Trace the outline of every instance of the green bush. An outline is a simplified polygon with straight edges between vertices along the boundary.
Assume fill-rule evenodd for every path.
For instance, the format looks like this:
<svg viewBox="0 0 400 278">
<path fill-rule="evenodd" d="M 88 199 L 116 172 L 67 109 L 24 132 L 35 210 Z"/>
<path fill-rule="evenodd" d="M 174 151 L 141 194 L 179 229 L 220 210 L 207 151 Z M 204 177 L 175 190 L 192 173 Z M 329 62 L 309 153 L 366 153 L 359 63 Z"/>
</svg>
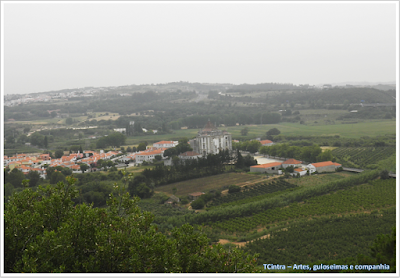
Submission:
<svg viewBox="0 0 400 278">
<path fill-rule="evenodd" d="M 200 198 L 196 200 L 191 203 L 192 208 L 195 209 L 201 209 L 203 208 L 205 204 L 203 199 Z"/>
<path fill-rule="evenodd" d="M 229 188 L 228 193 L 233 193 L 242 191 L 241 190 L 241 188 L 239 186 L 235 185 L 231 185 Z"/>
</svg>

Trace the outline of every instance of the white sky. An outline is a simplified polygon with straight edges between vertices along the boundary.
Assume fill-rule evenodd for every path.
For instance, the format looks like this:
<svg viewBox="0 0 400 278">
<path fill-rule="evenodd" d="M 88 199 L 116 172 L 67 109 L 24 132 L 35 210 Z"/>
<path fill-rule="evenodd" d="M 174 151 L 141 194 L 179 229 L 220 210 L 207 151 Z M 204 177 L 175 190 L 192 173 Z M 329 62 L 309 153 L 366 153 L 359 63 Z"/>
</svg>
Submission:
<svg viewBox="0 0 400 278">
<path fill-rule="evenodd" d="M 396 80 L 396 2 L 379 3 L 375 2 L 322 2 L 318 3 L 230 2 L 211 3 L 201 2 L 149 2 L 121 2 L 117 3 L 105 2 L 40 2 L 7 2 L 3 3 L 4 53 L 4 94 L 21 94 L 90 86 L 119 86 L 131 84 L 165 83 L 179 81 L 240 84 L 271 82 L 305 84 L 348 82 L 387 82 Z"/>
</svg>

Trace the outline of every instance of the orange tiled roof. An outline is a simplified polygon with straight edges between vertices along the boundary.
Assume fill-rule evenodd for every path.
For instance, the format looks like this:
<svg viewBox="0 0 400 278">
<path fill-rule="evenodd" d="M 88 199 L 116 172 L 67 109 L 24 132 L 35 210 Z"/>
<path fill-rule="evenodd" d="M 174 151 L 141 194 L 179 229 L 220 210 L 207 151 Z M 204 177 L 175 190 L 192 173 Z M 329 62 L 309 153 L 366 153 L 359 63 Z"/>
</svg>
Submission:
<svg viewBox="0 0 400 278">
<path fill-rule="evenodd" d="M 266 144 L 274 143 L 270 140 L 263 140 L 259 142 L 263 145 Z"/>
<path fill-rule="evenodd" d="M 161 141 L 156 143 L 155 143 L 152 145 L 157 144 L 174 144 L 174 142 L 172 141 Z"/>
<path fill-rule="evenodd" d="M 299 172 L 306 171 L 301 168 L 296 168 L 293 170 Z"/>
<path fill-rule="evenodd" d="M 39 172 L 45 171 L 43 169 L 39 168 L 31 168 L 32 171 L 41 171 Z"/>
<path fill-rule="evenodd" d="M 293 159 L 289 159 L 285 161 L 281 164 L 301 164 L 302 161 L 300 161 Z"/>
<path fill-rule="evenodd" d="M 324 162 L 312 163 L 313 166 L 317 168 L 320 167 L 328 166 L 333 165 L 335 164 L 331 161 L 326 161 Z"/>
<path fill-rule="evenodd" d="M 205 193 L 199 192 L 195 192 L 188 195 L 193 196 L 200 196 L 204 194 Z"/>
<path fill-rule="evenodd" d="M 164 151 L 160 150 L 153 150 L 155 151 L 140 153 L 136 155 L 158 155 L 162 153 Z"/>
<path fill-rule="evenodd" d="M 273 162 L 271 163 L 264 164 L 252 166 L 250 167 L 254 168 L 266 168 L 278 166 L 282 165 L 282 162 Z"/>
<path fill-rule="evenodd" d="M 343 166 L 341 164 L 334 162 L 332 163 L 336 166 Z"/>
</svg>

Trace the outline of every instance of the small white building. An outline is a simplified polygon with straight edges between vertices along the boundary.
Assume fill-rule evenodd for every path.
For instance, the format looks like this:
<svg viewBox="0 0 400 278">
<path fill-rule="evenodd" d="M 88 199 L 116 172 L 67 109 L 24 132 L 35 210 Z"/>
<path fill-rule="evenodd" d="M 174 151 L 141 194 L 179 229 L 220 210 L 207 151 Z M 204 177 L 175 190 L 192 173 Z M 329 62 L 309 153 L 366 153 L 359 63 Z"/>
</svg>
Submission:
<svg viewBox="0 0 400 278">
<path fill-rule="evenodd" d="M 307 174 L 307 170 L 305 169 L 299 168 L 295 168 L 293 173 L 290 174 L 293 176 L 297 176 L 299 174 L 301 176 L 303 176 Z"/>
<path fill-rule="evenodd" d="M 160 155 L 162 158 L 164 151 L 165 150 L 153 150 L 155 151 L 145 152 L 144 152 L 136 154 L 136 159 L 135 157 L 136 163 L 140 164 L 144 162 L 144 161 L 149 162 L 153 161 L 155 158 L 155 156 Z"/>
<path fill-rule="evenodd" d="M 124 133 L 126 133 L 126 128 L 114 128 L 113 130 L 117 132 Z"/>
<path fill-rule="evenodd" d="M 292 166 L 296 168 L 297 167 L 301 167 L 301 161 L 300 161 L 293 159 L 289 159 L 287 160 L 282 163 L 282 167 L 286 169 L 288 167 Z"/>
<path fill-rule="evenodd" d="M 278 174 L 282 174 L 282 170 L 278 170 L 282 167 L 282 162 L 271 162 L 273 163 L 269 163 L 260 165 L 255 165 L 250 167 L 250 172 L 256 172 L 267 173 Z"/>
<path fill-rule="evenodd" d="M 274 143 L 270 140 L 261 140 L 260 142 L 262 146 L 272 146 Z"/>
<path fill-rule="evenodd" d="M 326 161 L 324 162 L 312 163 L 306 166 L 309 171 L 310 174 L 316 172 L 322 173 L 323 172 L 335 172 L 336 169 L 342 166 L 341 164 L 332 162 L 333 161 Z"/>
</svg>

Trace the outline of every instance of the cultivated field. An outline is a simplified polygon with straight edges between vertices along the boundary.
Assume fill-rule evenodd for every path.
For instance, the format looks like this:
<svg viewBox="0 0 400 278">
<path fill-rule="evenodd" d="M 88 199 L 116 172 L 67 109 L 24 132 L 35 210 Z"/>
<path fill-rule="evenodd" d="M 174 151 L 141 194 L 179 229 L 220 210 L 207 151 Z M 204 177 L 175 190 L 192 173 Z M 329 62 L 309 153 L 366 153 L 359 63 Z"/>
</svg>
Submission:
<svg viewBox="0 0 400 278">
<path fill-rule="evenodd" d="M 312 175 L 310 176 L 306 175 L 300 178 L 290 179 L 287 181 L 298 186 L 313 186 L 337 180 L 356 175 L 355 173 L 341 171 L 343 172 L 325 173 L 316 175 Z"/>
<path fill-rule="evenodd" d="M 163 192 L 168 194 L 172 194 L 172 190 L 175 186 L 177 190 L 176 196 L 185 196 L 191 193 L 200 191 L 201 192 L 206 192 L 210 190 L 217 189 L 221 190 L 233 184 L 240 185 L 246 183 L 251 183 L 257 180 L 262 180 L 262 177 L 255 175 L 251 175 L 243 173 L 226 173 L 217 175 L 201 178 L 184 181 L 163 186 L 157 187 L 155 191 Z"/>
</svg>

